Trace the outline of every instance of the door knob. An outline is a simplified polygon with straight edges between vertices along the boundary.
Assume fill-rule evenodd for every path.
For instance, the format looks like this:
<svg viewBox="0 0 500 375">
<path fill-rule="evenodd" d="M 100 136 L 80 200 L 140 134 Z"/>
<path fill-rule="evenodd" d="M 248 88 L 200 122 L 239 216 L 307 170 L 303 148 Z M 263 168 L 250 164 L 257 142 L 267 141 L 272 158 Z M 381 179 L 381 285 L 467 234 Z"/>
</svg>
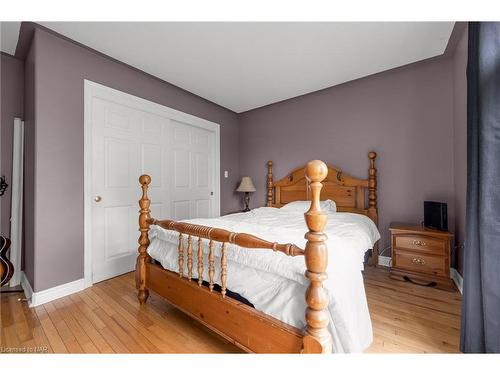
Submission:
<svg viewBox="0 0 500 375">
<path fill-rule="evenodd" d="M 94 199 L 95 202 L 100 202 L 102 199 L 102 197 L 100 196 L 95 196 Z"/>
</svg>

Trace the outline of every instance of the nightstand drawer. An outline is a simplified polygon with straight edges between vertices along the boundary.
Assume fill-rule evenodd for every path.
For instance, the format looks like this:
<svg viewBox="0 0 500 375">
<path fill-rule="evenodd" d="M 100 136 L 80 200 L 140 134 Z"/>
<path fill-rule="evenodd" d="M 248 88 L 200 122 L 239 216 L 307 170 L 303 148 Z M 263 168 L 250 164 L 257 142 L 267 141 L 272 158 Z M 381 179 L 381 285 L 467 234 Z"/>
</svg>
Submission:
<svg viewBox="0 0 500 375">
<path fill-rule="evenodd" d="M 393 236 L 393 246 L 397 248 L 403 249 L 407 249 L 419 251 L 436 253 L 442 255 L 446 252 L 447 241 L 439 238 L 422 235 L 408 234 L 398 234 Z"/>
<path fill-rule="evenodd" d="M 393 258 L 395 262 L 394 267 L 411 271 L 441 276 L 447 276 L 445 258 L 441 256 L 437 256 L 418 254 L 411 253 L 400 249 L 393 249 Z"/>
</svg>

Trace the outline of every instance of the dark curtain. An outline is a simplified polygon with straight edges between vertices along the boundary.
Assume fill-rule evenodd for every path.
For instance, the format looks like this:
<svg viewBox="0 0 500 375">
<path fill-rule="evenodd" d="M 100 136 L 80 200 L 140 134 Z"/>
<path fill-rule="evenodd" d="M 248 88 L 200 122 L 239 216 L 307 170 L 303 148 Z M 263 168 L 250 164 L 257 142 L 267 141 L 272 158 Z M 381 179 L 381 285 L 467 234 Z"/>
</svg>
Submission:
<svg viewBox="0 0 500 375">
<path fill-rule="evenodd" d="M 467 94 L 468 106 L 467 124 L 468 138 L 467 144 L 468 160 L 466 226 L 466 236 L 464 256 L 464 283 L 462 308 L 461 351 L 468 353 L 500 353 L 500 23 L 474 23 L 469 23 L 468 61 L 467 74 L 468 90 Z"/>
</svg>

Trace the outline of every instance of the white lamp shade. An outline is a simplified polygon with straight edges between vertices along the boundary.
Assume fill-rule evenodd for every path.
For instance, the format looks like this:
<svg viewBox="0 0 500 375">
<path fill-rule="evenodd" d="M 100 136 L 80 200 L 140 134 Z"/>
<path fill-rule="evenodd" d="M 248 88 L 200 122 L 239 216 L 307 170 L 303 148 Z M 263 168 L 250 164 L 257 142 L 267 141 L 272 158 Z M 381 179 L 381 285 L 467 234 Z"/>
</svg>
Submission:
<svg viewBox="0 0 500 375">
<path fill-rule="evenodd" d="M 247 177 L 243 177 L 239 186 L 236 191 L 239 192 L 255 192 L 256 190 L 252 181 L 251 177 L 245 176 Z"/>
</svg>

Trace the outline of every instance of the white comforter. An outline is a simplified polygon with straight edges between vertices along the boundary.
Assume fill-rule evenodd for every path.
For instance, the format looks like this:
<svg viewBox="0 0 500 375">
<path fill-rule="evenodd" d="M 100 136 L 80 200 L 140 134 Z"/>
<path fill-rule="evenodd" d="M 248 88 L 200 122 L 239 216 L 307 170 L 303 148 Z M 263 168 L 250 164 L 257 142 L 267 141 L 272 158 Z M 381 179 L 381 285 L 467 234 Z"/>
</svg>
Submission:
<svg viewBox="0 0 500 375">
<path fill-rule="evenodd" d="M 329 278 L 323 283 L 329 294 L 330 302 L 328 307 L 331 317 L 329 328 L 333 338 L 335 352 L 360 352 L 369 346 L 372 340 L 372 330 L 361 271 L 363 267 L 364 254 L 381 237 L 375 225 L 367 216 L 348 213 L 330 213 L 325 231 L 328 236 L 329 261 L 327 270 Z M 278 252 L 255 249 L 246 249 L 233 245 L 227 245 L 227 288 L 249 300 L 258 310 L 296 327 L 301 328 L 305 326 L 304 314 L 306 305 L 304 298 L 308 282 L 304 275 L 305 265 L 303 256 L 290 257 Z M 303 213 L 264 207 L 245 213 L 235 214 L 213 219 L 202 219 L 184 220 L 187 222 L 226 229 L 235 232 L 250 233 L 266 240 L 284 243 L 293 243 L 304 249 L 305 243 L 304 235 L 307 231 Z M 158 226 L 151 226 L 150 233 L 151 243 L 147 252 L 167 270 L 178 271 L 178 257 L 177 253 L 178 233 L 166 230 Z M 220 284 L 220 247 L 215 248 L 215 282 Z M 208 243 L 204 242 L 203 250 L 205 255 L 203 279 L 208 281 Z M 197 277 L 196 251 L 193 251 L 193 277 Z M 187 263 L 185 258 L 185 272 L 187 275 Z"/>
</svg>

